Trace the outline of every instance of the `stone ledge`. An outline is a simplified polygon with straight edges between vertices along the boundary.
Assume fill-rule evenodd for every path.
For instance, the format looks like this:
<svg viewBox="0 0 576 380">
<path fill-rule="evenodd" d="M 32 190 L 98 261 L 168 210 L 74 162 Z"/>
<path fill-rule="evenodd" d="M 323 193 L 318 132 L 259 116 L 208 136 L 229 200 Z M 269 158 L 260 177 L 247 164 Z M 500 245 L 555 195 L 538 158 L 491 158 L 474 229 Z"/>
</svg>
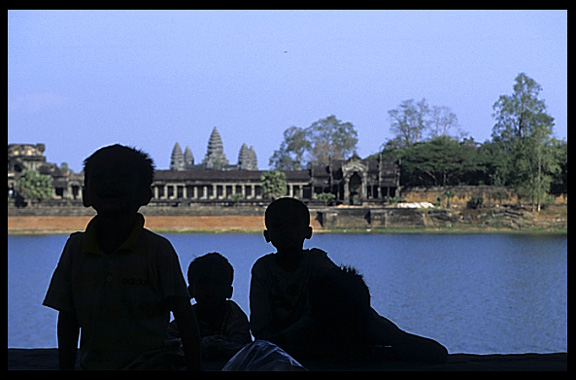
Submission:
<svg viewBox="0 0 576 380">
<path fill-rule="evenodd" d="M 447 363 L 440 365 L 428 365 L 413 363 L 397 362 L 343 363 L 325 363 L 317 361 L 306 361 L 302 363 L 308 370 L 327 371 L 339 370 L 364 371 L 567 371 L 567 353 L 536 354 L 529 353 L 525 354 L 495 355 L 450 354 Z M 58 356 L 57 349 L 8 349 L 8 370 L 58 370 Z M 225 363 L 215 362 L 203 363 L 203 370 L 219 370 Z"/>
</svg>

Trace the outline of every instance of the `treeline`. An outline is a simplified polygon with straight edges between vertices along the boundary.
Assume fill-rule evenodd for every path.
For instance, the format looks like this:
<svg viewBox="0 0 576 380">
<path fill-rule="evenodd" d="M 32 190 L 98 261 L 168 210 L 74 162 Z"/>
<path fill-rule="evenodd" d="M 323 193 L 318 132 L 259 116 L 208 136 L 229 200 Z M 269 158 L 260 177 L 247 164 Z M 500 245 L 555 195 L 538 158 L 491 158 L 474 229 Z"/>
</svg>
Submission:
<svg viewBox="0 0 576 380">
<path fill-rule="evenodd" d="M 544 101 L 538 98 L 542 86 L 522 72 L 515 79 L 512 94 L 500 96 L 493 106 L 493 118 L 492 139 L 483 143 L 476 142 L 461 129 L 457 117 L 447 106 L 430 106 L 425 98 L 419 101 L 405 100 L 395 109 L 388 111 L 392 138 L 382 144 L 381 152 L 374 155 L 400 164 L 400 185 L 426 187 L 437 186 L 478 185 L 510 186 L 515 189 L 520 198 L 528 199 L 539 208 L 548 195 L 567 194 L 567 141 L 553 138 L 554 118 L 547 113 Z M 307 128 L 291 127 L 284 131 L 284 140 L 270 159 L 270 167 L 283 170 L 297 170 L 319 164 L 328 164 L 329 159 L 347 158 L 356 150 L 357 132 L 350 122 L 343 123 L 333 115 L 314 123 Z"/>
<path fill-rule="evenodd" d="M 521 195 L 530 197 L 530 189 L 523 189 L 525 179 L 537 186 L 539 169 L 540 175 L 541 190 L 555 195 L 567 193 L 567 142 L 551 138 L 549 144 L 540 147 L 541 151 L 540 157 L 541 163 L 538 169 L 538 152 L 511 152 L 498 140 L 488 141 L 482 144 L 466 139 L 459 141 L 447 136 L 440 136 L 427 141 L 415 143 L 407 147 L 385 148 L 381 154 L 384 159 L 396 162 L 400 165 L 400 184 L 407 187 L 416 187 L 480 185 L 510 186 L 520 191 Z M 549 160 L 545 166 L 543 160 Z M 535 176 L 535 179 L 526 178 Z M 523 167 L 523 171 L 517 171 Z"/>
<path fill-rule="evenodd" d="M 509 186 L 515 189 L 519 197 L 533 203 L 539 210 L 541 204 L 549 194 L 567 194 L 567 142 L 553 137 L 554 118 L 547 113 L 544 101 L 538 98 L 542 86 L 522 72 L 516 77 L 512 95 L 501 95 L 493 106 L 493 117 L 495 121 L 492 131 L 492 139 L 481 144 L 466 138 L 459 139 L 446 133 L 419 142 L 415 137 L 434 126 L 425 107 L 403 107 L 399 110 L 389 111 L 393 119 L 392 129 L 397 132 L 397 136 L 385 144 L 381 154 L 388 159 L 400 163 L 401 173 L 400 183 L 404 186 L 429 186 L 488 185 Z M 457 124 L 445 124 L 450 128 Z"/>
</svg>

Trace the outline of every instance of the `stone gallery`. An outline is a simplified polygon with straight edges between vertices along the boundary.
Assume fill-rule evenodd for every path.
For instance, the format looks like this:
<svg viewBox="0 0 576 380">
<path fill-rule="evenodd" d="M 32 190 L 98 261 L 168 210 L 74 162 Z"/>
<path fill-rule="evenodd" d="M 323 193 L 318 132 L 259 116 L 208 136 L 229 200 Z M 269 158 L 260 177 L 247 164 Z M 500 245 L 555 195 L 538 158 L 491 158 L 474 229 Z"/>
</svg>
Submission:
<svg viewBox="0 0 576 380">
<path fill-rule="evenodd" d="M 243 144 L 240 149 L 236 165 L 230 164 L 224 152 L 222 139 L 216 127 L 214 127 L 207 145 L 207 151 L 199 165 L 195 163 L 193 154 L 187 145 L 183 154 L 179 143 L 175 144 L 171 155 L 170 168 L 166 170 L 156 170 L 153 185 L 153 197 L 152 204 L 170 203 L 174 205 L 231 200 L 263 200 L 262 175 L 267 171 L 258 169 L 257 157 L 253 148 Z M 285 171 L 287 186 L 286 195 L 306 200 L 316 199 L 319 193 L 332 193 L 337 203 L 350 205 L 382 202 L 387 197 L 396 197 L 399 187 L 399 170 L 397 164 L 384 161 L 382 157 L 362 159 L 355 154 L 346 160 L 332 160 L 326 165 L 313 165 L 303 170 Z M 81 200 L 84 173 L 75 173 L 71 170 L 46 161 L 44 144 L 8 144 L 8 188 L 9 198 L 17 195 L 17 181 L 19 174 L 26 169 L 32 169 L 51 177 L 54 190 L 53 199 Z"/>
</svg>

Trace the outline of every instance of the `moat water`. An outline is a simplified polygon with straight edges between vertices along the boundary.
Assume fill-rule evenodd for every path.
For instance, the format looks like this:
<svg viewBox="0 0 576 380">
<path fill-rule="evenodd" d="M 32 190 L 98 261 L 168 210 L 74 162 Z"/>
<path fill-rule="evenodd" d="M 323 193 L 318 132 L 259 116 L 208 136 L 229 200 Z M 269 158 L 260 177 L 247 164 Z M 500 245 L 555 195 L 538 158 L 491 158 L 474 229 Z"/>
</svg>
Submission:
<svg viewBox="0 0 576 380">
<path fill-rule="evenodd" d="M 494 354 L 567 352 L 567 235 L 523 234 L 316 234 L 304 244 L 308 248 L 315 247 L 325 250 L 335 263 L 353 266 L 363 275 L 371 291 L 373 308 L 406 331 L 433 338 L 446 346 L 450 353 Z M 44 235 L 40 236 L 8 236 L 8 348 L 56 348 L 56 324 L 57 312 L 41 305 L 50 279 L 68 235 Z M 265 242 L 261 234 L 163 234 L 171 241 L 179 255 L 184 274 L 190 261 L 196 256 L 217 250 L 228 258 L 235 270 L 233 298 L 249 316 L 248 298 L 251 266 L 259 257 L 273 251 L 273 247 Z"/>
</svg>

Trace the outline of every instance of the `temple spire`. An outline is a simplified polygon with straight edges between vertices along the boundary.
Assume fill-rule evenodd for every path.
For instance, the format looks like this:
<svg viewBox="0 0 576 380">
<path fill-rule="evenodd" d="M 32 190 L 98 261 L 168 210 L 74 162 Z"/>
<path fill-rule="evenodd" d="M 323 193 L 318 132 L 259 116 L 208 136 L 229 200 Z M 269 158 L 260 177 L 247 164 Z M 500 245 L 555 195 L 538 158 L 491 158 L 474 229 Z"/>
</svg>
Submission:
<svg viewBox="0 0 576 380">
<path fill-rule="evenodd" d="M 221 169 L 229 164 L 223 151 L 223 145 L 221 137 L 216 127 L 214 127 L 209 140 L 206 154 L 203 162 L 204 166 L 208 169 Z"/>
<path fill-rule="evenodd" d="M 194 165 L 194 158 L 189 146 L 186 146 L 186 147 L 183 158 L 184 158 L 184 166 L 186 170 L 191 170 Z"/>
<path fill-rule="evenodd" d="M 171 157 L 170 170 L 174 170 L 179 171 L 184 170 L 184 157 L 181 150 L 180 146 L 178 142 L 177 141 L 173 149 Z"/>
</svg>

